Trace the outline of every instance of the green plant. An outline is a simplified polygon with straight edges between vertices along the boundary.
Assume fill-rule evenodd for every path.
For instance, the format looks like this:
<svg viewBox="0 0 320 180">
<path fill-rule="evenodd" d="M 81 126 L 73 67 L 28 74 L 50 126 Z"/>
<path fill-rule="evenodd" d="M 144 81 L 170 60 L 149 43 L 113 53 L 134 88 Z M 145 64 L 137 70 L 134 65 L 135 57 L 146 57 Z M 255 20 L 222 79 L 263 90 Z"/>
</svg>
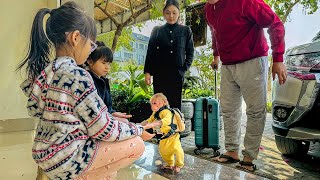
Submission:
<svg viewBox="0 0 320 180">
<path fill-rule="evenodd" d="M 267 113 L 271 113 L 272 111 L 272 102 L 267 102 L 266 105 L 266 109 Z"/>
<path fill-rule="evenodd" d="M 112 95 L 114 103 L 114 108 L 118 110 L 127 110 L 124 112 L 126 112 L 130 113 L 132 110 L 136 108 L 138 102 L 147 101 L 151 98 L 150 92 L 151 92 L 150 87 L 145 84 L 144 79 L 144 75 L 142 69 L 144 67 L 136 65 L 134 62 L 129 62 L 125 68 L 123 69 L 123 73 L 120 73 L 119 78 L 113 81 L 116 82 L 112 87 Z"/>
<path fill-rule="evenodd" d="M 212 96 L 214 95 L 214 91 L 213 91 L 209 89 L 193 88 L 191 89 L 183 89 L 182 94 L 183 94 L 183 98 L 186 99 L 196 99 L 200 97 L 205 97 Z"/>
<path fill-rule="evenodd" d="M 211 52 L 211 44 L 207 44 L 206 48 L 201 49 L 199 55 L 195 57 L 192 66 L 196 68 L 199 74 L 200 82 L 199 84 L 201 89 L 208 89 L 214 91 L 214 79 L 215 77 L 214 72 L 211 66 L 210 66 L 212 62 L 213 58 L 213 56 Z M 217 71 L 217 89 L 219 89 L 220 83 L 219 81 L 220 77 L 220 71 Z"/>
<path fill-rule="evenodd" d="M 183 89 L 189 89 L 199 87 L 199 86 L 201 79 L 197 76 L 191 75 L 191 73 L 189 69 L 185 74 L 183 86 Z"/>
<path fill-rule="evenodd" d="M 127 104 L 129 98 L 127 92 L 123 90 L 118 89 L 117 86 L 118 85 L 116 85 L 111 88 L 111 94 L 113 101 L 112 100 L 113 109 L 114 109 L 120 112 L 129 112 L 129 110 Z"/>
</svg>

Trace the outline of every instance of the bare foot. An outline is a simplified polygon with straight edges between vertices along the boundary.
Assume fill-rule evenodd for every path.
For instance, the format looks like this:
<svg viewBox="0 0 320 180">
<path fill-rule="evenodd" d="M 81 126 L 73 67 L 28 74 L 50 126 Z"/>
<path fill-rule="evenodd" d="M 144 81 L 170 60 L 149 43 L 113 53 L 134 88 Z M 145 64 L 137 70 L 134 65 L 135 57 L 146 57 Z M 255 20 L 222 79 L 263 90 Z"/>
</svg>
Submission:
<svg viewBox="0 0 320 180">
<path fill-rule="evenodd" d="M 178 173 L 181 171 L 181 168 L 177 166 L 175 166 L 174 169 L 175 172 Z"/>
</svg>

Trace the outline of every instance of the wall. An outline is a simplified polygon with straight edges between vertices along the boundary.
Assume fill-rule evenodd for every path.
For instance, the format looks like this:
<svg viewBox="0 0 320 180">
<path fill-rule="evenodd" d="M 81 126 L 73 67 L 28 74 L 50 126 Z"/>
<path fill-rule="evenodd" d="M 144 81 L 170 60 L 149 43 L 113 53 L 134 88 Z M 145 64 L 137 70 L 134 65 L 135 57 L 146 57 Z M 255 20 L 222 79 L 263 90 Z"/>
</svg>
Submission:
<svg viewBox="0 0 320 180">
<path fill-rule="evenodd" d="M 29 118 L 26 109 L 26 99 L 19 87 L 20 84 L 25 77 L 25 74 L 14 72 L 17 65 L 25 56 L 26 52 L 33 19 L 37 11 L 42 7 L 56 8 L 60 1 L 54 0 L 30 0 L 26 1 L 6 0 L 2 0 L 0 8 L 0 20 L 1 24 L 0 33 L 0 82 L 0 121 L 11 120 L 16 120 Z M 0 123 L 0 133 L 3 128 Z"/>
</svg>

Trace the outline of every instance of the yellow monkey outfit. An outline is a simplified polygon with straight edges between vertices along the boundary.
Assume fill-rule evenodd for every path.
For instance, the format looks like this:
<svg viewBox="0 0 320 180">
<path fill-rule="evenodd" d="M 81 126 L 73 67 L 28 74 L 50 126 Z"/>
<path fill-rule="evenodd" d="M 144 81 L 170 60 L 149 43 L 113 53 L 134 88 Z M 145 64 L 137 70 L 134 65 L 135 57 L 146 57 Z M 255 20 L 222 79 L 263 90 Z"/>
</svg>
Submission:
<svg viewBox="0 0 320 180">
<path fill-rule="evenodd" d="M 159 145 L 159 151 L 162 158 L 168 166 L 176 166 L 182 168 L 184 165 L 184 152 L 181 145 L 180 138 L 180 133 L 176 133 L 165 139 L 160 140 Z M 162 126 L 159 128 L 155 128 L 157 131 L 157 133 L 162 133 L 163 135 L 167 134 L 170 130 L 171 129 L 170 124 L 171 124 L 172 116 L 173 115 L 170 110 L 166 109 L 163 109 L 159 114 L 160 120 L 161 118 Z M 148 124 L 149 123 L 153 122 L 158 120 L 154 117 L 155 113 L 155 111 L 147 120 Z M 173 123 L 177 124 L 177 120 L 175 117 Z"/>
</svg>

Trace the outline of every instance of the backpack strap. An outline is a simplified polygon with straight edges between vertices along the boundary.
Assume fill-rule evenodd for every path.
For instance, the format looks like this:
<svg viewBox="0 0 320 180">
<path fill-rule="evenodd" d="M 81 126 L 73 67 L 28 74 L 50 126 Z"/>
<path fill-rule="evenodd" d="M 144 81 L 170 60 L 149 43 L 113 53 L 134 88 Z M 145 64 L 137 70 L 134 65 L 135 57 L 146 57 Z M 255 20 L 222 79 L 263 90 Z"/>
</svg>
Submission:
<svg viewBox="0 0 320 180">
<path fill-rule="evenodd" d="M 177 125 L 175 124 L 174 123 L 174 117 L 175 113 L 174 109 L 169 108 L 170 112 L 172 113 L 171 124 L 170 123 L 171 130 L 175 131 L 177 129 Z"/>
<path fill-rule="evenodd" d="M 155 114 L 154 117 L 158 120 L 162 119 L 160 117 L 160 113 L 161 111 L 167 109 L 171 109 L 167 106 L 165 106 L 161 107 Z"/>
<path fill-rule="evenodd" d="M 175 110 L 166 106 L 164 107 L 167 107 L 161 110 L 161 111 L 165 109 L 168 109 L 172 114 L 172 116 L 170 126 L 170 131 L 166 134 L 161 137 L 160 140 L 166 139 L 167 138 L 174 134 L 176 134 L 175 130 L 177 129 L 177 125 L 175 123 L 174 125 L 174 120 Z M 160 107 L 159 111 L 161 109 Z M 158 115 L 159 117 L 159 114 Z"/>
</svg>

